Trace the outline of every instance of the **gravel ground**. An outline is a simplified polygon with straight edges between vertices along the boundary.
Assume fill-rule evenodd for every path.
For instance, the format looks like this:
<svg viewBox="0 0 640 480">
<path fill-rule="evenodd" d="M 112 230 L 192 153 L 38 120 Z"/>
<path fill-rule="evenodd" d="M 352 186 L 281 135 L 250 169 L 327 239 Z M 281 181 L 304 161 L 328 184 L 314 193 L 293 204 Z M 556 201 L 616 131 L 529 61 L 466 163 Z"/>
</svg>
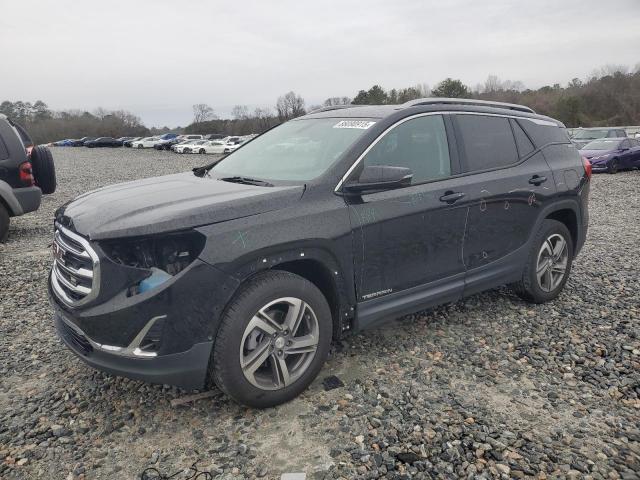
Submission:
<svg viewBox="0 0 640 480">
<path fill-rule="evenodd" d="M 8 243 L 0 248 L 0 478 L 133 479 L 151 465 L 167 476 L 194 464 L 220 478 L 278 478 L 286 472 L 307 472 L 307 478 L 640 478 L 640 281 L 637 268 L 640 251 L 640 171 L 593 177 L 591 203 L 591 225 L 587 244 L 576 262 L 564 294 L 555 302 L 537 306 L 525 304 L 503 288 L 478 295 L 463 302 L 395 320 L 379 329 L 352 335 L 334 347 L 327 365 L 311 388 L 295 401 L 277 408 L 260 411 L 238 406 L 221 394 L 175 407 L 170 402 L 191 392 L 114 377 L 90 369 L 65 349 L 55 336 L 45 289 L 54 209 L 83 191 L 116 182 L 184 170 L 203 163 L 205 158 L 152 151 L 65 149 L 54 149 L 60 185 L 57 194 L 45 198 L 41 210 L 14 220 Z M 335 374 L 345 385 L 326 392 L 322 380 Z"/>
</svg>

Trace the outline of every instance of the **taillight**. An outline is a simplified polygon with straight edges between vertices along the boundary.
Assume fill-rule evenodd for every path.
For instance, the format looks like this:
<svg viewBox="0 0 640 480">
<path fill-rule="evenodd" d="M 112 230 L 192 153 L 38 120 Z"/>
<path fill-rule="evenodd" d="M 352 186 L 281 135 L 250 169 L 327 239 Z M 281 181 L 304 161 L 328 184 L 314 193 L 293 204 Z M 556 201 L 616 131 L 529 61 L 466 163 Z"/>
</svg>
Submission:
<svg viewBox="0 0 640 480">
<path fill-rule="evenodd" d="M 587 158 L 583 157 L 582 158 L 586 176 L 589 179 L 591 179 L 592 173 L 592 166 L 590 162 Z"/>
<path fill-rule="evenodd" d="M 31 162 L 25 162 L 20 165 L 19 170 L 20 182 L 26 186 L 33 186 L 35 183 L 32 168 Z"/>
</svg>

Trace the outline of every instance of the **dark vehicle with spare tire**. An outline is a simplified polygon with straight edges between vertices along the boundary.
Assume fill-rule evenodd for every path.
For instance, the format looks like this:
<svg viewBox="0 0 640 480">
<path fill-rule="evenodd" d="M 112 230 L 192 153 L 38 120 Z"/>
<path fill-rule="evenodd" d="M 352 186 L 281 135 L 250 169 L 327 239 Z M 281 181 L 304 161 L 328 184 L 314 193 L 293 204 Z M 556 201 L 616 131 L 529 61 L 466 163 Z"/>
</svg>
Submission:
<svg viewBox="0 0 640 480">
<path fill-rule="evenodd" d="M 84 194 L 58 210 L 55 217 L 54 262 L 49 280 L 56 329 L 66 345 L 88 364 L 113 374 L 200 390 L 214 383 L 240 403 L 265 408 L 290 400 L 307 388 L 323 367 L 331 342 L 347 332 L 376 325 L 385 320 L 463 298 L 507 283 L 526 301 L 538 303 L 554 300 L 562 290 L 586 236 L 591 171 L 569 139 L 563 124 L 519 105 L 442 98 L 416 100 L 400 105 L 329 107 L 282 124 L 248 142 L 220 161 L 184 173 L 134 181 Z"/>
<path fill-rule="evenodd" d="M 36 146 L 23 128 L 0 113 L 0 242 L 6 240 L 9 230 L 10 218 L 22 215 L 37 210 L 40 205 L 42 194 L 52 194 L 56 188 L 56 181 L 55 168 L 50 150 L 44 146 Z"/>
</svg>

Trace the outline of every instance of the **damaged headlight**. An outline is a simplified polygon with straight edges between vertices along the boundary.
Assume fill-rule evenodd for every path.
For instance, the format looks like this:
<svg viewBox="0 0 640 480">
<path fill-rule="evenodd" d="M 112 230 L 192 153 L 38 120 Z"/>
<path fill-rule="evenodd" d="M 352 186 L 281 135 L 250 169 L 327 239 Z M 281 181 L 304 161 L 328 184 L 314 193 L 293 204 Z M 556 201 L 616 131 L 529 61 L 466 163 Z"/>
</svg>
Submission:
<svg viewBox="0 0 640 480">
<path fill-rule="evenodd" d="M 145 292 L 160 285 L 179 273 L 186 268 L 194 261 L 204 248 L 205 240 L 204 236 L 194 231 L 189 231 L 145 237 L 119 240 L 111 240 L 100 243 L 105 253 L 113 262 L 130 267 L 148 270 L 150 274 L 137 284 L 129 288 L 128 295 L 130 296 Z"/>
</svg>

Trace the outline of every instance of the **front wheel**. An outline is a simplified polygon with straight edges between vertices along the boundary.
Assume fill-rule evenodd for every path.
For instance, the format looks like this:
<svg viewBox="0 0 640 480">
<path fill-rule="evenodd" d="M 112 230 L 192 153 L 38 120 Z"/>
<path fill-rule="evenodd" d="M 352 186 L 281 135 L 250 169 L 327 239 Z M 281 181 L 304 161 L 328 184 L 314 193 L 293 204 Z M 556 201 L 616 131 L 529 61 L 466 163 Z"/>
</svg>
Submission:
<svg viewBox="0 0 640 480">
<path fill-rule="evenodd" d="M 139 149 L 140 149 L 144 148 L 142 144 L 138 144 L 137 147 Z"/>
<path fill-rule="evenodd" d="M 270 271 L 256 275 L 243 287 L 226 308 L 216 338 L 209 369 L 211 378 L 220 389 L 240 403 L 253 407 L 264 408 L 274 406 L 291 400 L 307 388 L 320 371 L 327 357 L 332 335 L 332 320 L 330 308 L 322 292 L 312 283 L 297 275 L 281 271 Z"/>
<path fill-rule="evenodd" d="M 615 158 L 611 160 L 611 161 L 608 165 L 608 173 L 612 174 L 616 174 L 618 172 L 619 166 L 618 160 L 619 159 Z"/>
<path fill-rule="evenodd" d="M 566 226 L 562 223 L 555 220 L 545 219 L 535 237 L 520 281 L 512 285 L 516 294 L 525 300 L 534 303 L 543 303 L 555 299 L 563 289 L 571 270 L 574 248 L 572 238 Z"/>
<path fill-rule="evenodd" d="M 199 154 L 204 154 L 206 153 L 205 149 L 200 149 L 199 152 Z"/>
</svg>

